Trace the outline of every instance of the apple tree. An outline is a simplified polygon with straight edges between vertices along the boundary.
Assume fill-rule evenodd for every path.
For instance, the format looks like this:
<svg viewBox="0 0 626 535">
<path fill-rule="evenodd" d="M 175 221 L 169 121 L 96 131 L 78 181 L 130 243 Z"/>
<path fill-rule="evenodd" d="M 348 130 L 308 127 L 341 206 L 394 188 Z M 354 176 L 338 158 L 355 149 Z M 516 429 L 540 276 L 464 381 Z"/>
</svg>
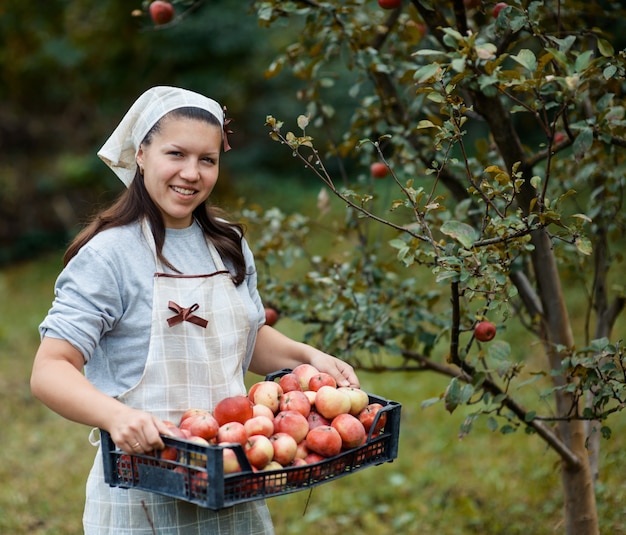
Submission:
<svg viewBox="0 0 626 535">
<path fill-rule="evenodd" d="M 339 199 L 346 213 L 329 224 L 336 242 L 331 252 L 312 254 L 310 228 L 324 219 L 247 209 L 244 215 L 264 227 L 255 255 L 268 276 L 261 278 L 265 296 L 286 314 L 305 324 L 309 338 L 366 369 L 431 371 L 449 376 L 449 385 L 439 398 L 423 401 L 424 406 L 440 402 L 451 412 L 461 405 L 472 407 L 461 431 L 468 434 L 477 418 L 504 435 L 522 429 L 541 438 L 561 459 L 565 533 L 597 534 L 599 530 L 594 491 L 600 437 L 610 437 L 610 416 L 623 408 L 626 400 L 624 348 L 613 332 L 626 298 L 620 274 L 624 228 L 623 207 L 626 161 L 624 36 L 619 24 L 626 13 L 618 2 L 511 0 L 503 2 L 415 0 L 380 4 L 373 0 L 257 0 L 253 3 L 259 22 L 275 33 L 298 29 L 266 72 L 271 77 L 287 70 L 301 83 L 296 96 L 302 108 L 297 117 L 267 117 L 269 131 L 323 187 L 316 201 L 321 216 Z M 278 278 L 277 265 L 306 260 L 304 275 L 294 282 Z M 527 346 L 512 348 L 506 333 L 517 328 L 526 331 Z M 498 334 L 484 332 L 484 322 L 494 323 Z"/>
</svg>

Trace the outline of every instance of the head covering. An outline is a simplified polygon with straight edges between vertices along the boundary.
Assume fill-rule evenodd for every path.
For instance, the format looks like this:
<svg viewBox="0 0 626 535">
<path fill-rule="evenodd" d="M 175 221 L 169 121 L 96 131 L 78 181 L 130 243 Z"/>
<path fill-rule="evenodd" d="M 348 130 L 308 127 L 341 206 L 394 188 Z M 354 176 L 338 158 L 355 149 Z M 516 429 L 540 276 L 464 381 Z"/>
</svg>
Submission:
<svg viewBox="0 0 626 535">
<path fill-rule="evenodd" d="M 225 135 L 231 131 L 225 130 L 230 120 L 225 119 L 225 110 L 216 101 L 195 92 L 180 88 L 165 86 L 157 86 L 146 91 L 136 100 L 112 134 L 102 147 L 97 154 L 115 173 L 128 188 L 133 179 L 136 169 L 136 155 L 141 142 L 152 127 L 166 114 L 176 109 L 184 107 L 194 107 L 204 109 L 216 117 L 224 130 L 224 150 L 229 150 Z"/>
</svg>

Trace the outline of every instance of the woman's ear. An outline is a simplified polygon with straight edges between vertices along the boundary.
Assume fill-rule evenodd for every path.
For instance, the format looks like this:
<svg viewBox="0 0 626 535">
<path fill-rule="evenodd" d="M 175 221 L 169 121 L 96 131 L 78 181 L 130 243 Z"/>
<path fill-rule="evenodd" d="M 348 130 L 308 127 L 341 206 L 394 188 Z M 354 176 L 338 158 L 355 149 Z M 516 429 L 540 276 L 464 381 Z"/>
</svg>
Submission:
<svg viewBox="0 0 626 535">
<path fill-rule="evenodd" d="M 140 172 L 143 176 L 143 150 L 141 146 L 137 152 L 136 158 L 136 162 L 140 170 Z"/>
</svg>

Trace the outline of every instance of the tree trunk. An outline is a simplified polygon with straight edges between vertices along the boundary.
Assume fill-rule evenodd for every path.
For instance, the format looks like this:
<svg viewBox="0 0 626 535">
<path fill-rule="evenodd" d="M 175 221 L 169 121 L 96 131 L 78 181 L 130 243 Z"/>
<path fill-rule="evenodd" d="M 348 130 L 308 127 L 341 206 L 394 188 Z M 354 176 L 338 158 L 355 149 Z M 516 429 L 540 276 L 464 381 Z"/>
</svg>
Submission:
<svg viewBox="0 0 626 535">
<path fill-rule="evenodd" d="M 584 421 L 580 420 L 568 421 L 564 419 L 558 422 L 558 431 L 563 441 L 579 459 L 580 463 L 576 466 L 561 460 L 561 472 L 564 500 L 565 534 L 570 535 L 598 535 L 599 530 L 594 488 L 587 450 L 585 444 L 586 438 Z M 566 353 L 558 350 L 559 345 L 569 349 L 575 345 L 570 323 L 565 305 L 559 276 L 550 238 L 544 230 L 533 233 L 532 237 L 535 248 L 533 256 L 533 265 L 543 307 L 542 328 L 543 339 L 550 366 L 554 370 L 559 370 Z M 569 393 L 558 391 L 555 396 L 557 416 L 562 417 L 570 414 L 576 401 Z M 562 386 L 574 379 L 570 376 L 555 374 L 554 381 L 556 386 Z"/>
</svg>

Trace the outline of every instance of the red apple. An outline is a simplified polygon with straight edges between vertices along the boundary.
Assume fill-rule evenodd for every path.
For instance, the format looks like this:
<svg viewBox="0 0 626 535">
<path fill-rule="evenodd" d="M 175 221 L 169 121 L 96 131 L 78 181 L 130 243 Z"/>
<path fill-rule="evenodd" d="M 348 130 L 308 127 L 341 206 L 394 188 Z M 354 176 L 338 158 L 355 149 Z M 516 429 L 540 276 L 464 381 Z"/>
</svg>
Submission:
<svg viewBox="0 0 626 535">
<path fill-rule="evenodd" d="M 378 3 L 381 8 L 386 9 L 394 9 L 401 6 L 402 2 L 402 0 L 378 0 Z"/>
<path fill-rule="evenodd" d="M 169 23 L 174 17 L 174 8 L 170 2 L 160 0 L 156 0 L 150 4 L 149 8 L 149 12 L 152 20 L 155 24 L 159 25 Z"/>
<path fill-rule="evenodd" d="M 306 418 L 311 411 L 311 405 L 309 400 L 303 391 L 291 391 L 283 395 L 280 401 L 279 412 L 292 410 L 301 413 Z"/>
<path fill-rule="evenodd" d="M 363 390 L 359 388 L 351 387 L 339 387 L 339 390 L 346 392 L 350 398 L 351 403 L 351 407 L 349 413 L 356 417 L 369 403 L 369 395 Z"/>
<path fill-rule="evenodd" d="M 376 416 L 381 409 L 383 409 L 383 405 L 379 403 L 371 403 L 359 413 L 358 418 L 365 428 L 366 433 L 369 433 L 374 423 Z M 384 411 L 380 416 L 372 432 L 372 435 L 379 433 L 386 423 L 387 415 Z"/>
<path fill-rule="evenodd" d="M 213 413 L 215 418 L 220 426 L 228 422 L 237 421 L 243 424 L 247 420 L 253 416 L 253 403 L 249 400 L 247 396 L 241 395 L 237 395 L 223 399 L 216 404 Z"/>
<path fill-rule="evenodd" d="M 509 5 L 505 2 L 497 2 L 492 11 L 492 14 L 493 18 L 497 18 L 502 9 L 506 8 Z"/>
<path fill-rule="evenodd" d="M 351 449 L 361 445 L 366 437 L 366 432 L 364 427 L 357 417 L 350 414 L 341 414 L 332 419 L 331 426 L 337 430 L 341 436 L 343 450 Z"/>
<path fill-rule="evenodd" d="M 291 371 L 297 376 L 302 390 L 307 390 L 309 383 L 311 377 L 319 373 L 319 370 L 313 366 L 309 364 L 301 364 L 297 366 Z"/>
<path fill-rule="evenodd" d="M 317 391 L 323 386 L 331 386 L 336 389 L 337 385 L 336 380 L 329 373 L 321 372 L 311 377 L 309 381 L 308 389 L 312 391 Z"/>
<path fill-rule="evenodd" d="M 161 460 L 172 461 L 177 461 L 179 452 L 177 448 L 173 446 L 166 445 L 160 452 L 159 456 Z"/>
<path fill-rule="evenodd" d="M 190 408 L 183 412 L 179 422 L 179 426 L 181 425 L 184 420 L 191 416 L 194 416 L 200 414 L 200 415 L 209 413 L 211 412 L 206 409 L 198 408 Z"/>
<path fill-rule="evenodd" d="M 488 321 L 480 321 L 475 327 L 474 332 L 476 339 L 482 342 L 486 342 L 491 341 L 495 337 L 496 333 L 496 326 L 492 323 Z"/>
<path fill-rule="evenodd" d="M 224 474 L 239 472 L 241 471 L 241 467 L 235 451 L 231 448 L 223 448 L 223 470 Z"/>
<path fill-rule="evenodd" d="M 567 139 L 567 136 L 562 132 L 556 132 L 554 136 L 554 142 L 555 144 L 559 144 L 563 142 Z"/>
<path fill-rule="evenodd" d="M 245 453 L 251 465 L 259 469 L 263 469 L 273 458 L 274 450 L 273 446 L 269 438 L 263 435 L 252 435 L 248 440 L 244 448 Z"/>
<path fill-rule="evenodd" d="M 284 432 L 279 432 L 274 434 L 270 437 L 274 450 L 274 455 L 273 459 L 282 465 L 283 467 L 288 465 L 292 462 L 296 455 L 298 447 L 298 444 L 292 436 Z"/>
<path fill-rule="evenodd" d="M 340 453 L 342 446 L 342 440 L 338 431 L 331 426 L 319 426 L 309 432 L 306 437 L 307 448 L 311 451 L 319 454 L 325 457 L 331 457 Z"/>
<path fill-rule="evenodd" d="M 379 179 L 385 178 L 389 173 L 389 169 L 384 163 L 380 162 L 375 162 L 371 164 L 370 169 L 371 176 L 374 178 Z"/>
<path fill-rule="evenodd" d="M 287 483 L 287 473 L 277 473 L 277 474 L 270 476 L 264 478 L 264 487 L 266 491 L 271 492 L 278 492 L 284 489 L 284 488 Z M 268 463 L 263 469 L 263 471 L 273 471 L 282 470 L 284 467 L 277 461 L 273 460 Z"/>
<path fill-rule="evenodd" d="M 258 434 L 263 435 L 270 437 L 274 432 L 273 414 L 271 418 L 265 415 L 258 415 L 260 416 L 255 416 L 245 422 L 244 427 L 248 437 L 254 435 Z"/>
<path fill-rule="evenodd" d="M 208 441 L 214 438 L 217 434 L 219 427 L 217 420 L 208 412 L 200 413 L 188 417 L 183 420 L 180 426 L 181 430 L 188 430 L 192 436 L 200 437 Z"/>
<path fill-rule="evenodd" d="M 330 386 L 323 386 L 316 392 L 315 403 L 316 410 L 323 416 L 331 420 L 338 415 L 344 413 L 349 413 L 351 406 L 351 401 L 349 396 L 346 392 Z"/>
<path fill-rule="evenodd" d="M 202 495 L 206 494 L 207 489 L 208 485 L 208 476 L 206 471 L 194 470 L 191 476 L 191 480 L 190 485 L 192 494 L 197 495 Z"/>
<path fill-rule="evenodd" d="M 264 405 L 253 405 L 253 417 L 261 416 L 265 416 L 272 420 L 273 421 L 275 415 L 272 410 L 268 407 Z"/>
<path fill-rule="evenodd" d="M 304 459 L 310 452 L 306 444 L 306 440 L 304 440 L 298 443 L 297 442 L 297 447 L 295 457 L 296 458 Z"/>
<path fill-rule="evenodd" d="M 272 326 L 276 324 L 279 319 L 279 314 L 275 309 L 270 307 L 266 307 L 265 310 L 265 324 L 269 326 Z"/>
<path fill-rule="evenodd" d="M 280 377 L 278 385 L 279 384 L 283 390 L 283 393 L 285 393 L 296 390 L 302 391 L 303 390 L 301 386 L 297 376 L 292 372 L 290 372 Z"/>
<path fill-rule="evenodd" d="M 207 454 L 202 453 L 198 452 L 189 452 L 189 464 L 193 466 L 206 466 L 207 458 Z M 193 443 L 207 448 L 210 444 L 208 441 L 201 437 L 195 436 L 191 436 L 188 441 Z"/>
<path fill-rule="evenodd" d="M 237 443 L 243 446 L 247 442 L 248 436 L 246 429 L 242 423 L 234 421 L 235 422 L 229 422 L 220 426 L 216 437 L 218 444 Z"/>
<path fill-rule="evenodd" d="M 271 409 L 274 414 L 278 411 L 281 398 L 283 391 L 278 382 L 270 381 L 261 381 L 252 386 L 247 397 L 255 404 L 265 405 Z"/>
<path fill-rule="evenodd" d="M 283 432 L 287 433 L 295 439 L 297 443 L 303 440 L 306 436 L 309 430 L 308 422 L 305 416 L 298 412 L 294 411 L 283 411 L 278 413 L 274 420 L 274 433 Z"/>
<path fill-rule="evenodd" d="M 331 421 L 319 414 L 316 410 L 312 410 L 307 417 L 307 420 L 309 424 L 309 430 L 319 426 L 324 425 L 330 425 Z"/>
</svg>

